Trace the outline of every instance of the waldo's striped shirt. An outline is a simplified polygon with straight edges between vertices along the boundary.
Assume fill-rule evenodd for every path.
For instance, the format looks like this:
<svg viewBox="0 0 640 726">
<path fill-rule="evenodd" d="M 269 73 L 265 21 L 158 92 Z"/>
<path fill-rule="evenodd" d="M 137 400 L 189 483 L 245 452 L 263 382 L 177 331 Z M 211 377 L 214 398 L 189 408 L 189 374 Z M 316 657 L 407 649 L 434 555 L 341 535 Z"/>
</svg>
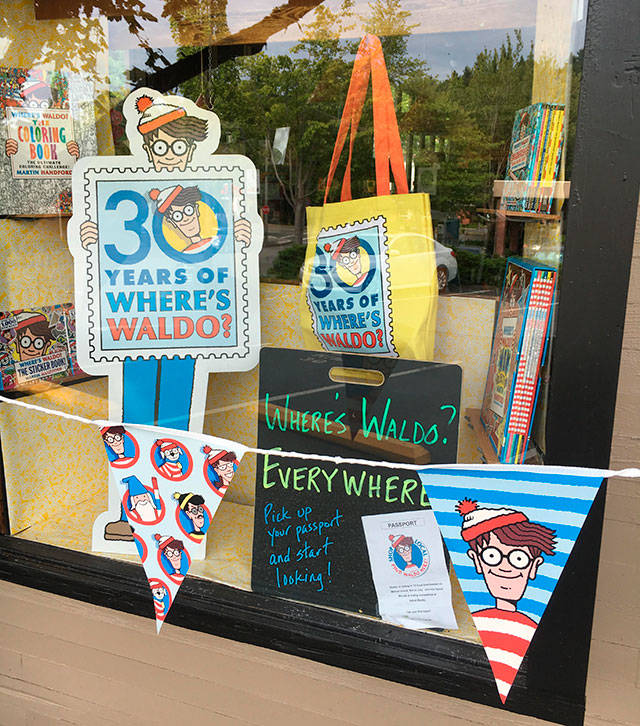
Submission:
<svg viewBox="0 0 640 726">
<path fill-rule="evenodd" d="M 525 615 L 516 611 L 512 612 L 495 608 L 489 608 L 472 614 L 477 629 L 486 651 L 497 685 L 500 697 L 504 703 L 515 678 L 521 663 L 536 629 L 537 625 L 532 619 Z"/>
</svg>

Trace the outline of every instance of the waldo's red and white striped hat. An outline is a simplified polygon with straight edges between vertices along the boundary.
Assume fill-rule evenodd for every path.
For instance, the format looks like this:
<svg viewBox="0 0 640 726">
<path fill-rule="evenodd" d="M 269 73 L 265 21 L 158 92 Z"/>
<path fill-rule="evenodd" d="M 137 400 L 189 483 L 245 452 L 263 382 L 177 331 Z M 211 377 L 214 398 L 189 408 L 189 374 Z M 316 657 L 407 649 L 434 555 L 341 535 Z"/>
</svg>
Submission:
<svg viewBox="0 0 640 726">
<path fill-rule="evenodd" d="M 529 521 L 525 514 L 517 510 L 506 508 L 479 508 L 476 501 L 465 499 L 458 503 L 456 510 L 463 518 L 461 537 L 468 542 L 499 528 L 512 524 Z"/>
<path fill-rule="evenodd" d="M 183 187 L 179 185 L 166 188 L 162 190 L 155 189 L 151 189 L 149 193 L 150 198 L 157 203 L 158 210 L 162 215 L 167 211 L 172 203 L 179 194 L 183 191 Z"/>
<path fill-rule="evenodd" d="M 186 115 L 186 110 L 181 107 L 161 101 L 154 101 L 149 95 L 141 95 L 136 101 L 136 109 L 141 115 L 138 124 L 138 129 L 141 134 L 146 134 L 163 126 L 168 123 Z"/>
<path fill-rule="evenodd" d="M 33 324 L 41 322 L 48 323 L 47 319 L 43 314 L 32 311 L 20 310 L 15 317 L 16 322 L 15 331 L 26 328 Z"/>
<path fill-rule="evenodd" d="M 168 535 L 161 535 L 157 533 L 154 535 L 157 545 L 160 550 L 163 550 L 175 540 L 172 536 Z"/>
</svg>

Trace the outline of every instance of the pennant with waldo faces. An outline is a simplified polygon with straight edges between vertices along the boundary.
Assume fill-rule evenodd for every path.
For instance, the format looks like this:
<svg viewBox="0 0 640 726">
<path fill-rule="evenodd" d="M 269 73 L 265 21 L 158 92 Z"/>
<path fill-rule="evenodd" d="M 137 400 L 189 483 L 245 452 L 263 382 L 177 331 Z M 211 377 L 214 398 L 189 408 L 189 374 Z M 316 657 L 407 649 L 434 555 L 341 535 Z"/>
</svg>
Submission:
<svg viewBox="0 0 640 726">
<path fill-rule="evenodd" d="M 230 484 L 246 449 L 237 443 L 203 435 L 196 435 L 181 431 L 126 424 L 103 426 L 101 432 L 109 462 L 119 486 L 122 510 L 133 531 L 134 542 L 147 576 L 154 604 L 158 632 L 165 619 L 193 559 L 202 559 L 205 554 L 205 535 Z"/>
<path fill-rule="evenodd" d="M 477 468 L 428 469 L 419 472 L 423 485 L 450 554 L 453 565 L 492 669 L 501 702 L 505 702 L 556 585 L 568 561 L 578 536 L 602 481 L 602 471 L 582 469 L 569 470 L 558 467 L 518 467 L 517 471 L 497 470 L 485 466 Z"/>
</svg>

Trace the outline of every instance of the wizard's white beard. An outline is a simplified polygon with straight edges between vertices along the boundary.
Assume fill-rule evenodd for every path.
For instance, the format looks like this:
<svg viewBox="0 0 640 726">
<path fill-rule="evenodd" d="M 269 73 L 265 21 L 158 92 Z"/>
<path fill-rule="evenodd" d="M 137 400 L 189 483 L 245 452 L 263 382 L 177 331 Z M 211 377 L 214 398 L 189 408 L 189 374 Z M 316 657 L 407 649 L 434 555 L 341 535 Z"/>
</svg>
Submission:
<svg viewBox="0 0 640 726">
<path fill-rule="evenodd" d="M 139 518 L 144 522 L 150 522 L 154 521 L 157 517 L 157 512 L 155 508 L 152 503 L 147 500 L 138 502 L 134 510 Z"/>
</svg>

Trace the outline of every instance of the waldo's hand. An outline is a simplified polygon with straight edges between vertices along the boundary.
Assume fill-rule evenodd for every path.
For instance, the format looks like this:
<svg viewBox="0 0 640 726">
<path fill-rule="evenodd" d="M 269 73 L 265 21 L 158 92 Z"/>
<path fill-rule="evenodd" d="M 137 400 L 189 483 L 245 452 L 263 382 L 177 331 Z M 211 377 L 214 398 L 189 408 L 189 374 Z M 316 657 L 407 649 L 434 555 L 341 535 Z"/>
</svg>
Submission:
<svg viewBox="0 0 640 726">
<path fill-rule="evenodd" d="M 76 141 L 72 140 L 67 142 L 66 146 L 68 153 L 72 156 L 77 160 L 80 156 L 80 152 L 79 147 Z"/>
<path fill-rule="evenodd" d="M 97 243 L 98 239 L 98 227 L 93 221 L 85 221 L 80 227 L 80 234 L 81 244 L 84 249 L 88 249 L 89 245 Z"/>
<path fill-rule="evenodd" d="M 234 239 L 239 242 L 241 246 L 246 246 L 250 244 L 251 240 L 251 225 L 249 221 L 245 219 L 238 219 L 234 225 Z"/>
<path fill-rule="evenodd" d="M 5 147 L 5 152 L 7 156 L 11 156 L 17 153 L 18 149 L 18 144 L 17 140 L 9 138 L 6 142 Z"/>
</svg>

